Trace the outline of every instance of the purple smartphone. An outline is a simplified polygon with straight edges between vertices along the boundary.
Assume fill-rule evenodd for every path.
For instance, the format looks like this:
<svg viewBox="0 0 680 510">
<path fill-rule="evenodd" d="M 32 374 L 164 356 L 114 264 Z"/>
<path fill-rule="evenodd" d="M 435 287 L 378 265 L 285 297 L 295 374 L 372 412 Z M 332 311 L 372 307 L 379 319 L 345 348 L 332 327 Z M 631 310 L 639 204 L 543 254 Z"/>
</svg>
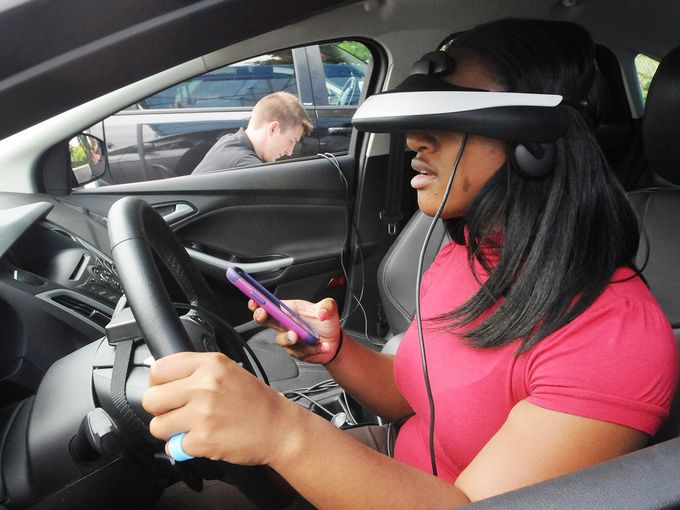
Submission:
<svg viewBox="0 0 680 510">
<path fill-rule="evenodd" d="M 248 297 L 254 301 L 261 307 L 284 328 L 295 332 L 299 338 L 305 343 L 311 345 L 315 344 L 319 342 L 319 335 L 315 329 L 265 288 L 250 275 L 247 272 L 236 266 L 230 266 L 227 270 L 226 275 L 228 280 L 244 293 Z"/>
</svg>

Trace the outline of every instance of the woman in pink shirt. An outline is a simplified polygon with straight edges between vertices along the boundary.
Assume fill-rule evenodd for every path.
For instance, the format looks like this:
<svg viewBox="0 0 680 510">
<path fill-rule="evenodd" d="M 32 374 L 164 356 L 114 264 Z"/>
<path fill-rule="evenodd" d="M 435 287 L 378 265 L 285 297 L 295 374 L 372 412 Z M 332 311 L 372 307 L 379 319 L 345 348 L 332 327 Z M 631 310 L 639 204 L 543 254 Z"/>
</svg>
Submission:
<svg viewBox="0 0 680 510">
<path fill-rule="evenodd" d="M 423 333 L 432 397 L 425 386 L 416 321 L 407 331 L 395 357 L 367 350 L 341 331 L 335 301 L 287 302 L 320 332 L 321 343 L 312 347 L 297 341 L 296 335 L 269 322 L 266 312 L 249 302 L 255 320 L 278 329 L 277 341 L 291 356 L 324 366 L 350 394 L 381 416 L 391 420 L 410 415 L 397 436 L 393 458 L 377 452 L 271 390 L 219 353 L 180 353 L 157 361 L 151 370 L 151 387 L 144 397 L 144 407 L 155 415 L 150 432 L 163 439 L 186 430 L 182 445 L 188 454 L 237 463 L 270 465 L 316 508 L 450 508 L 568 473 L 643 447 L 667 415 L 677 379 L 678 359 L 672 331 L 658 305 L 631 263 L 637 250 L 639 233 L 633 212 L 607 165 L 591 132 L 600 115 L 602 85 L 595 65 L 593 42 L 583 29 L 567 23 L 505 20 L 480 26 L 460 35 L 448 50 L 455 63 L 435 78 L 463 89 L 563 95 L 568 127 L 555 144 L 554 164 L 540 176 L 527 176 L 513 159 L 517 144 L 475 134 L 446 131 L 408 131 L 407 146 L 414 151 L 412 187 L 417 191 L 419 208 L 432 217 L 440 210 L 453 241 L 444 247 L 424 276 L 420 290 Z M 457 168 L 448 199 L 441 204 L 455 163 Z M 437 418 L 430 445 L 431 401 Z"/>
</svg>

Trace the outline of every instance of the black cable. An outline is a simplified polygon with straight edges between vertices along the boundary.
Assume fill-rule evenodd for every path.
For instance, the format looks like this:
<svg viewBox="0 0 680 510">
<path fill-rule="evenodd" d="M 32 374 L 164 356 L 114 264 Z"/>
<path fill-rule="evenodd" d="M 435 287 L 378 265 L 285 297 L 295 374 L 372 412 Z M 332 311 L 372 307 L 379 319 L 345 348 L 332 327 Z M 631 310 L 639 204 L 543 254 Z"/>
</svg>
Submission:
<svg viewBox="0 0 680 510">
<path fill-rule="evenodd" d="M 285 396 L 295 401 L 300 398 L 304 398 L 315 403 L 309 396 L 330 391 L 336 389 L 341 389 L 341 398 L 340 405 L 347 416 L 347 423 L 354 425 L 358 423 L 352 412 L 347 395 L 347 393 L 334 379 L 327 379 L 306 388 L 295 388 L 283 392 Z"/>
<path fill-rule="evenodd" d="M 350 195 L 349 184 L 341 169 L 336 157 L 333 153 L 318 153 L 317 155 L 325 159 L 335 167 L 343 183 L 345 191 L 346 213 L 346 224 L 345 235 L 342 248 L 340 254 L 340 262 L 343 275 L 347 283 L 352 303 L 349 304 L 349 309 L 340 319 L 341 324 L 345 322 L 357 309 L 361 309 L 364 319 L 364 335 L 371 343 L 375 343 L 369 338 L 368 331 L 368 321 L 366 312 L 361 302 L 365 288 L 364 259 L 358 229 L 354 220 L 350 213 Z M 350 227 L 357 240 L 357 247 L 360 259 L 361 279 L 361 287 L 358 297 L 354 292 L 351 285 L 344 259 L 344 253 L 348 248 L 351 242 Z M 353 251 L 350 249 L 350 256 Z M 356 301 L 356 305 L 352 304 Z"/>
<path fill-rule="evenodd" d="M 348 419 L 348 423 L 355 425 L 359 424 L 356 419 L 353 415 L 352 411 L 346 391 L 343 388 L 341 394 L 344 401 L 345 406 L 342 406 L 342 401 L 340 405 L 345 408 L 344 409 L 347 415 Z"/>
<path fill-rule="evenodd" d="M 172 305 L 176 308 L 181 308 L 195 310 L 208 316 L 220 323 L 233 333 L 233 336 L 241 343 L 245 350 L 249 353 L 262 377 L 263 382 L 269 386 L 271 385 L 265 371 L 259 360 L 246 341 L 243 340 L 239 333 L 235 331 L 233 327 L 224 319 L 217 314 L 199 305 L 191 305 L 187 303 L 177 303 L 173 302 Z"/>
<path fill-rule="evenodd" d="M 311 386 L 303 388 L 294 388 L 287 391 L 296 392 L 302 392 L 306 393 L 324 391 L 340 386 L 334 379 L 326 379 L 315 384 Z"/>
<path fill-rule="evenodd" d="M 307 395 L 303 393 L 295 391 L 287 391 L 283 393 L 288 399 L 290 394 L 299 398 L 303 398 L 310 402 L 313 405 L 317 407 L 323 411 L 331 417 L 336 417 L 334 416 L 338 413 L 334 413 Z"/>
<path fill-rule="evenodd" d="M 422 326 L 422 320 L 420 306 L 420 290 L 422 275 L 422 271 L 425 253 L 430 239 L 436 224 L 439 220 L 444 207 L 448 199 L 455 175 L 467 141 L 468 135 L 464 134 L 462 142 L 453 165 L 452 171 L 448 181 L 444 195 L 437 211 L 429 227 L 424 240 L 419 257 L 418 263 L 416 289 L 416 312 L 417 326 L 424 380 L 428 399 L 430 415 L 429 440 L 432 474 L 437 477 L 436 457 L 434 445 L 435 417 L 435 407 L 429 378 Z"/>
</svg>

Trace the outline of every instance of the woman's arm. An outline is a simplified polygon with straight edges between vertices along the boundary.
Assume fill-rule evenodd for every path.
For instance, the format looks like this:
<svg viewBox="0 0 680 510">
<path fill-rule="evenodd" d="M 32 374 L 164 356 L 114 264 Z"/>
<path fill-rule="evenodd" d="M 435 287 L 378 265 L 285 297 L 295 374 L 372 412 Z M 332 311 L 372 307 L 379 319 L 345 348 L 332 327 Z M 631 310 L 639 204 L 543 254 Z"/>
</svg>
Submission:
<svg viewBox="0 0 680 510">
<path fill-rule="evenodd" d="M 447 508 L 468 502 L 464 494 L 454 486 L 419 470 L 396 461 L 357 441 L 322 418 L 295 404 L 265 385 L 224 355 L 217 353 L 194 353 L 184 352 L 155 361 L 150 370 L 150 386 L 143 398 L 143 407 L 155 416 L 149 425 L 152 435 L 166 440 L 180 432 L 187 432 L 182 441 L 183 450 L 190 455 L 245 465 L 268 465 L 276 470 L 297 490 L 317 508 L 340 509 L 370 508 L 375 509 Z"/>
<path fill-rule="evenodd" d="M 476 501 L 562 475 L 615 457 L 642 447 L 648 438 L 644 433 L 619 425 L 543 409 L 524 401 L 516 405 L 505 424 L 452 485 L 421 471 L 408 467 L 354 442 L 340 431 L 328 431 L 313 424 L 278 454 L 272 461 L 272 466 L 318 508 L 391 508 L 453 508 L 471 501 Z"/>
<path fill-rule="evenodd" d="M 355 398 L 378 415 L 390 421 L 412 413 L 411 408 L 397 388 L 393 373 L 394 356 L 379 353 L 371 350 L 354 341 L 347 333 L 343 333 L 344 338 L 341 350 L 333 361 L 325 365 L 335 380 L 349 393 Z"/>
<path fill-rule="evenodd" d="M 453 484 L 401 463 L 370 449 L 316 415 L 293 403 L 263 384 L 225 356 L 217 353 L 180 353 L 156 361 L 150 371 L 150 387 L 142 399 L 145 409 L 156 416 L 150 423 L 152 435 L 166 440 L 176 433 L 186 431 L 182 446 L 188 454 L 245 465 L 270 465 L 317 508 L 350 509 L 450 508 L 558 476 L 614 457 L 641 447 L 648 438 L 644 433 L 619 425 L 544 409 L 524 401 L 517 404 L 504 424 Z"/>
<path fill-rule="evenodd" d="M 545 409 L 521 400 L 512 410 L 505 423 L 477 455 L 457 479 L 456 484 L 473 500 L 482 499 L 581 469 L 616 457 L 643 447 L 649 438 L 645 433 L 622 425 Z"/>
<path fill-rule="evenodd" d="M 393 374 L 393 356 L 380 354 L 361 345 L 340 329 L 337 305 L 333 299 L 327 298 L 316 304 L 301 300 L 289 300 L 284 303 L 293 310 L 316 329 L 321 337 L 318 345 L 311 346 L 299 341 L 294 333 L 288 331 L 269 318 L 265 310 L 258 307 L 254 301 L 250 300 L 248 306 L 253 312 L 253 317 L 258 323 L 266 325 L 277 332 L 276 341 L 288 354 L 298 359 L 313 363 L 324 364 L 336 381 L 357 400 L 381 417 L 392 420 L 411 413 L 410 407 L 396 387 Z M 343 334 L 343 343 L 339 342 Z"/>
<path fill-rule="evenodd" d="M 285 478 L 293 487 L 317 508 L 338 510 L 363 508 L 396 510 L 401 509 L 447 509 L 468 504 L 469 500 L 463 492 L 453 485 L 420 470 L 399 462 L 360 443 L 341 430 L 329 425 L 324 419 L 300 409 L 295 412 L 300 415 L 293 419 L 305 425 L 292 431 L 285 444 L 271 460 L 269 465 Z"/>
</svg>

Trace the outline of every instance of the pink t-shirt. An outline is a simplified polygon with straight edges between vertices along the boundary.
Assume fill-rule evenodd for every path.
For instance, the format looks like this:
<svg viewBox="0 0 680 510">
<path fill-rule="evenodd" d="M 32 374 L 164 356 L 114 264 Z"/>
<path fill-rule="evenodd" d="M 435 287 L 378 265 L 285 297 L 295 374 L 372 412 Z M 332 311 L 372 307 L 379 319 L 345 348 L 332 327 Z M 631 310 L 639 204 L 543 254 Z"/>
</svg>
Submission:
<svg viewBox="0 0 680 510">
<path fill-rule="evenodd" d="M 426 319 L 454 309 L 471 297 L 479 287 L 469 268 L 465 246 L 449 243 L 441 251 L 423 278 L 421 289 L 421 306 L 429 374 L 436 409 L 435 434 L 436 457 L 439 477 L 453 482 L 504 423 L 514 405 L 523 399 L 544 408 L 624 425 L 652 435 L 667 415 L 678 377 L 678 354 L 672 329 L 656 301 L 644 283 L 637 277 L 622 281 L 635 273 L 625 267 L 616 271 L 609 285 L 598 299 L 578 317 L 517 357 L 518 340 L 495 350 L 469 347 L 455 334 L 428 326 Z M 426 471 L 431 471 L 429 448 L 429 407 L 423 377 L 417 330 L 413 321 L 396 354 L 394 372 L 397 386 L 416 413 L 400 428 L 395 447 L 395 458 Z M 478 267 L 479 276 L 486 274 Z"/>
</svg>

